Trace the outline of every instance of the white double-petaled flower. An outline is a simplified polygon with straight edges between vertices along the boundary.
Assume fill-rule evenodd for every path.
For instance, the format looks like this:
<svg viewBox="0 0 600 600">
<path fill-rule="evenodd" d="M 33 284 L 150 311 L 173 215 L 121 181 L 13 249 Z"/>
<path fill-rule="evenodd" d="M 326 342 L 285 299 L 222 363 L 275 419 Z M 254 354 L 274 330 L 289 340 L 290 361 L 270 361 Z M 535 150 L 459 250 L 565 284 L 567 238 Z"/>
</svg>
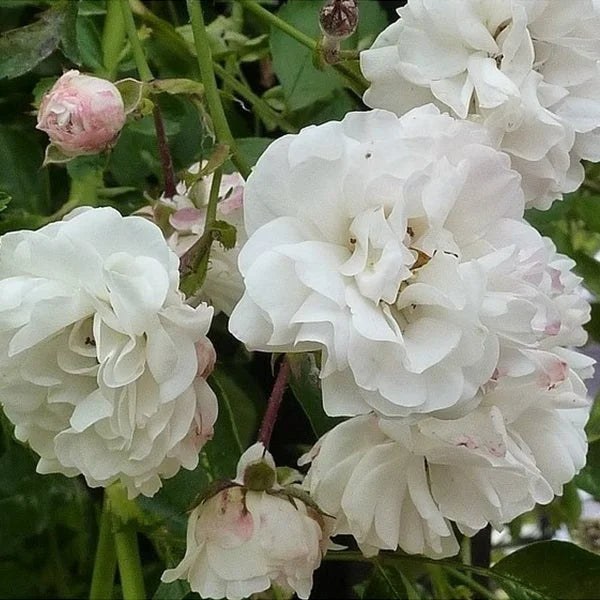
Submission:
<svg viewBox="0 0 600 600">
<path fill-rule="evenodd" d="M 39 230 L 8 233 L 0 240 L 0 398 L 7 416 L 16 425 L 15 436 L 28 443 L 40 456 L 38 472 L 59 472 L 70 476 L 83 474 L 90 486 L 105 486 L 118 479 L 127 487 L 130 496 L 155 494 L 161 484 L 161 477 L 172 477 L 182 466 L 191 469 L 197 465 L 199 448 L 211 437 L 217 411 L 216 398 L 202 376 L 214 361 L 214 352 L 206 335 L 214 312 L 205 303 L 194 309 L 184 304 L 179 288 L 178 259 L 168 247 L 158 227 L 139 217 L 123 217 L 111 208 L 81 210 L 67 220 L 47 225 Z"/>
<path fill-rule="evenodd" d="M 581 378 L 557 356 L 545 354 L 546 363 L 523 375 L 500 377 L 495 389 L 481 398 L 481 404 L 462 418 L 446 420 L 432 417 L 417 419 L 382 419 L 369 415 L 352 418 L 328 432 L 302 461 L 312 463 L 305 482 L 306 488 L 324 511 L 336 517 L 333 534 L 353 534 L 365 554 L 372 555 L 381 550 L 402 550 L 408 553 L 440 558 L 456 554 L 459 547 L 450 523 L 455 522 L 462 534 L 472 535 L 490 523 L 498 528 L 540 503 L 549 503 L 585 464 L 587 444 L 584 428 L 589 408 Z"/>
<path fill-rule="evenodd" d="M 600 4 L 595 0 L 573 0 L 569 2 L 546 0 L 411 0 L 399 11 L 400 19 L 383 31 L 371 48 L 361 54 L 361 68 L 371 84 L 364 97 L 368 106 L 389 109 L 400 115 L 414 107 L 432 102 L 460 117 L 481 121 L 493 136 L 496 144 L 510 154 L 513 167 L 522 175 L 526 201 L 529 206 L 546 208 L 563 193 L 576 190 L 583 180 L 582 159 L 600 161 L 600 37 Z"/>
<path fill-rule="evenodd" d="M 545 348 L 586 341 L 581 325 L 589 318 L 589 305 L 573 291 L 579 282 L 569 271 L 572 262 L 553 254 L 553 248 L 522 220 L 523 198 L 518 174 L 510 169 L 508 156 L 490 147 L 484 131 L 476 125 L 442 115 L 430 104 L 399 119 L 385 111 L 349 114 L 342 122 L 307 128 L 296 136 L 287 136 L 274 143 L 261 158 L 246 186 L 245 213 L 249 240 L 242 249 L 239 263 L 247 290 L 231 316 L 230 330 L 251 348 L 266 351 L 323 350 L 322 380 L 325 409 L 329 414 L 351 416 L 374 410 L 383 416 L 395 417 L 470 406 L 481 387 L 492 378 L 501 356 L 516 348 Z"/>
</svg>

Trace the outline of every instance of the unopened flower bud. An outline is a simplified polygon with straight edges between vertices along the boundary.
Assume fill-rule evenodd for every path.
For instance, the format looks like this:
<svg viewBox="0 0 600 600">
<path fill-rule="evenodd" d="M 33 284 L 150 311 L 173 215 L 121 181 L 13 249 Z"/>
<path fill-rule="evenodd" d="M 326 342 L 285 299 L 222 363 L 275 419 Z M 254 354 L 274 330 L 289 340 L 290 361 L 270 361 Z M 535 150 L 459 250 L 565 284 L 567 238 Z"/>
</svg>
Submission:
<svg viewBox="0 0 600 600">
<path fill-rule="evenodd" d="M 74 156 L 99 153 L 112 145 L 116 140 L 126 120 L 123 100 L 117 88 L 110 82 L 104 79 L 80 74 L 77 70 L 70 70 L 61 76 L 52 88 L 44 97 L 39 108 L 37 128 L 46 132 L 52 143 L 68 156 Z"/>
<path fill-rule="evenodd" d="M 214 369 L 217 357 L 215 349 L 209 338 L 205 337 L 195 344 L 196 352 L 198 363 L 198 373 L 201 378 L 206 379 L 210 376 Z"/>
</svg>

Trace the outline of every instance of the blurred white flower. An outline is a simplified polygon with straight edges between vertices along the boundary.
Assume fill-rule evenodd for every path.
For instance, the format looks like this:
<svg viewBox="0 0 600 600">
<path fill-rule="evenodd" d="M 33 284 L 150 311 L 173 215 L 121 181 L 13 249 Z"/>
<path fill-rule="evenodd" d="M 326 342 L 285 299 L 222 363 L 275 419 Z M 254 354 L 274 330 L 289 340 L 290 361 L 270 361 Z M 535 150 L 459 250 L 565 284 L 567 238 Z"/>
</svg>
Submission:
<svg viewBox="0 0 600 600">
<path fill-rule="evenodd" d="M 514 0 L 410 0 L 406 6 L 398 10 L 400 19 L 382 32 L 370 49 L 361 53 L 361 69 L 371 84 L 364 97 L 367 106 L 390 109 L 400 115 L 414 107 L 433 102 L 461 117 L 483 122 L 499 147 L 510 154 L 513 166 L 522 176 L 528 206 L 546 208 L 563 193 L 576 190 L 584 178 L 580 159 L 600 160 L 600 41 L 597 32 L 600 27 L 600 6 L 596 0 L 573 0 L 569 2 Z"/>
<path fill-rule="evenodd" d="M 99 153 L 114 144 L 125 122 L 126 118 L 122 97 L 113 83 L 104 79 L 81 74 L 75 70 L 70 70 L 62 75 L 47 94 L 43 98 L 39 109 L 37 128 L 46 132 L 53 143 L 69 156 Z"/>
<path fill-rule="evenodd" d="M 237 264 L 240 248 L 247 239 L 243 222 L 243 210 L 244 180 L 238 172 L 223 175 L 219 190 L 219 201 L 217 207 L 217 219 L 225 221 L 236 228 L 236 247 L 227 250 L 220 243 L 214 243 L 211 249 L 208 269 L 205 280 L 199 293 L 199 299 L 208 303 L 217 310 L 229 315 L 243 294 L 243 283 Z M 197 242 L 205 230 L 206 212 L 213 175 L 198 178 L 202 165 L 196 162 L 188 170 L 187 175 L 190 181 L 181 180 L 176 187 L 176 193 L 171 199 L 162 195 L 158 202 L 158 206 L 165 205 L 173 211 L 169 218 L 169 223 L 173 231 L 167 239 L 169 245 L 180 258 Z M 138 212 L 154 219 L 156 208 L 147 207 Z"/>
<path fill-rule="evenodd" d="M 203 502 L 191 513 L 188 524 L 186 554 L 179 565 L 163 574 L 162 581 L 169 582 L 182 578 L 189 580 L 191 589 L 206 598 L 237 600 L 269 589 L 272 584 L 294 592 L 302 599 L 308 598 L 312 587 L 313 572 L 320 564 L 329 542 L 322 516 L 300 499 L 272 494 L 282 489 L 276 484 L 267 491 L 253 491 L 243 486 L 246 468 L 261 460 L 275 470 L 275 465 L 272 458 L 261 443 L 257 443 L 243 454 L 238 465 L 238 475 L 232 485 Z"/>
<path fill-rule="evenodd" d="M 455 554 L 459 548 L 449 521 L 455 522 L 462 533 L 472 535 L 490 523 L 497 528 L 540 503 L 548 503 L 585 463 L 587 444 L 584 429 L 589 407 L 582 381 L 559 357 L 547 355 L 531 373 L 513 377 L 505 376 L 498 382 L 495 390 L 481 398 L 481 404 L 462 418 L 451 420 L 430 417 L 387 420 L 368 415 L 352 418 L 328 432 L 300 462 L 312 463 L 304 484 L 322 510 L 336 517 L 333 534 L 353 534 L 365 554 L 371 555 L 382 549 L 395 550 L 441 558 Z"/>
<path fill-rule="evenodd" d="M 37 467 L 40 473 L 59 472 L 71 476 L 82 473 L 90 486 L 106 486 L 118 479 L 127 487 L 130 496 L 155 494 L 161 484 L 161 477 L 172 477 L 182 466 L 191 470 L 198 464 L 198 449 L 210 438 L 217 413 L 216 397 L 199 373 L 210 372 L 210 342 L 206 337 L 213 311 L 204 304 L 195 309 L 185 305 L 178 289 L 178 261 L 156 226 L 139 217 L 123 217 L 112 208 L 80 209 L 66 220 L 45 226 L 37 231 L 19 231 L 6 234 L 0 240 L 0 400 L 9 419 L 16 425 L 15 437 L 28 443 L 41 457 Z"/>
<path fill-rule="evenodd" d="M 504 218 L 506 227 L 521 225 L 523 202 L 519 176 L 509 168 L 508 156 L 491 148 L 483 130 L 465 121 L 458 121 L 430 106 L 415 110 L 399 119 L 384 110 L 349 114 L 341 121 L 304 129 L 298 136 L 286 136 L 273 143 L 261 157 L 245 188 L 245 226 L 250 237 L 240 253 L 239 264 L 247 291 L 231 316 L 230 331 L 252 349 L 267 351 L 324 350 L 322 374 L 325 409 L 331 415 L 354 415 L 375 410 L 387 417 L 441 410 L 472 399 L 494 371 L 498 358 L 498 338 L 483 322 L 487 274 L 479 261 L 482 249 L 495 247 L 484 239 Z"/>
</svg>

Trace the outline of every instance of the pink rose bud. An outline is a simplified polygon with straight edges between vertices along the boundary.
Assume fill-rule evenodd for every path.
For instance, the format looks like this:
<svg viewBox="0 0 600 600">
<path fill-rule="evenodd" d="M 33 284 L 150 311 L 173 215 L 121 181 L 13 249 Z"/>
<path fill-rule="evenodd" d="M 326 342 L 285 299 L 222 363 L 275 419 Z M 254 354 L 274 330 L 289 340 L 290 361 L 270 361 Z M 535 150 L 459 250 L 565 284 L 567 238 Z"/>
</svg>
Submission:
<svg viewBox="0 0 600 600">
<path fill-rule="evenodd" d="M 206 379 L 209 377 L 213 370 L 216 362 L 216 352 L 212 343 L 206 336 L 195 345 L 198 362 L 198 373 L 201 378 Z"/>
<path fill-rule="evenodd" d="M 125 122 L 126 117 L 122 98 L 117 88 L 110 82 L 104 79 L 80 74 L 77 70 L 70 70 L 61 77 L 44 97 L 40 105 L 37 128 L 46 132 L 52 143 L 68 156 L 99 153 L 112 145 L 115 141 Z"/>
</svg>

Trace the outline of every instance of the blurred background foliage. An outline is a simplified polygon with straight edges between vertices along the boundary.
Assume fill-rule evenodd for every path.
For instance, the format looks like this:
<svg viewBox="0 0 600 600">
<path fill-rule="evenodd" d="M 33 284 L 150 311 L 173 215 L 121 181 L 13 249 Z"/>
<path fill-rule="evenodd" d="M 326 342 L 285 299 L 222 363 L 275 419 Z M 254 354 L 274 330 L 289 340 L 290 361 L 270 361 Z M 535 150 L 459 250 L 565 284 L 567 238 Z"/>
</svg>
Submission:
<svg viewBox="0 0 600 600">
<path fill-rule="evenodd" d="M 161 173 L 151 115 L 129 122 L 112 153 L 41 168 L 47 137 L 35 129 L 35 108 L 43 94 L 66 68 L 75 68 L 114 80 L 137 76 L 128 43 L 116 48 L 106 33 L 107 9 L 106 0 L 0 0 L 0 233 L 22 228 L 36 228 L 61 216 L 64 205 L 77 194 L 78 183 L 93 177 L 98 186 L 96 197 L 75 199 L 77 203 L 112 205 L 127 215 L 161 193 Z M 310 51 L 277 29 L 271 31 L 233 2 L 202 0 L 228 119 L 246 161 L 252 166 L 273 138 L 308 125 L 341 118 L 347 111 L 364 109 L 360 99 L 331 67 L 317 68 Z M 36 475 L 34 453 L 14 440 L 11 428 L 3 416 L 0 444 L 0 598 L 79 598 L 88 595 L 102 501 L 102 490 L 89 490 L 81 479 Z M 139 498 L 136 513 L 127 515 L 142 532 L 142 554 L 147 587 L 158 598 L 184 598 L 189 590 L 183 582 L 158 585 L 163 566 L 174 566 L 184 552 L 187 512 L 197 495 L 213 479 L 233 476 L 238 456 L 254 439 L 272 382 L 271 364 L 268 356 L 251 356 L 228 334 L 225 320 L 221 315 L 210 332 L 220 359 L 210 382 L 219 397 L 220 413 L 213 441 L 203 449 L 199 468 L 192 472 L 181 470 L 153 499 Z M 313 597 L 418 598 L 472 597 L 473 592 L 457 569 L 419 563 L 411 559 L 399 562 L 383 557 L 374 564 L 327 561 L 317 573 Z M 600 166 L 588 165 L 585 186 L 546 212 L 530 211 L 526 218 L 575 261 L 593 302 L 588 352 L 600 358 L 600 262 Z M 585 516 L 585 505 L 591 496 L 600 499 L 600 409 L 597 404 L 588 425 L 590 445 L 588 465 L 553 503 L 520 518 L 498 537 L 492 556 L 499 558 L 508 549 L 560 534 L 591 550 L 600 550 L 600 522 Z M 154 77 L 200 80 L 185 4 L 182 0 L 130 0 Z M 594 597 L 584 582 L 600 582 L 600 562 L 560 546 L 542 550 L 547 558 L 544 569 L 533 572 L 526 565 L 535 563 L 536 545 L 520 550 L 529 554 L 504 565 L 505 576 L 497 569 L 498 582 L 511 597 Z M 314 356 L 297 356 L 292 359 L 293 375 L 280 418 L 285 427 L 276 428 L 272 446 L 277 460 L 289 465 L 336 421 L 323 414 Z M 210 155 L 215 140 L 201 96 L 164 92 L 155 98 L 161 109 L 176 171 Z M 345 44 L 348 50 L 368 47 L 403 2 L 387 0 L 361 0 L 359 29 Z M 319 36 L 317 14 L 322 0 L 264 0 L 262 4 L 314 39 Z M 529 593 L 510 587 L 521 577 L 533 591 Z M 552 592 L 543 592 L 551 579 Z"/>
</svg>

